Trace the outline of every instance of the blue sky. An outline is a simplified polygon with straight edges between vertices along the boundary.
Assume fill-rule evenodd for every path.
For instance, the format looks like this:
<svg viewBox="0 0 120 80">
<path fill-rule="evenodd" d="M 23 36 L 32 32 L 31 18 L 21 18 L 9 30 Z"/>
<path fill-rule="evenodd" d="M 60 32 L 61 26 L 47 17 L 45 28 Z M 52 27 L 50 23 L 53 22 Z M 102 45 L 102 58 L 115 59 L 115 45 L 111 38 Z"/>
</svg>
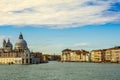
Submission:
<svg viewBox="0 0 120 80">
<path fill-rule="evenodd" d="M 35 0 L 23 0 L 25 1 L 17 0 L 8 1 L 2 0 L 0 2 L 3 5 L 0 5 L 0 34 L 0 46 L 2 46 L 2 40 L 5 39 L 10 38 L 12 43 L 13 43 L 13 46 L 18 38 L 19 33 L 22 32 L 25 40 L 27 41 L 29 48 L 33 51 L 39 51 L 45 53 L 52 54 L 57 53 L 55 54 L 60 54 L 62 50 L 66 48 L 77 49 L 82 49 L 89 50 L 107 48 L 111 47 L 118 46 L 120 45 L 120 37 L 118 36 L 120 33 L 120 8 L 119 10 L 120 4 L 120 0 L 92 0 L 74 0 L 64 1 L 64 0 L 52 2 L 52 0 L 40 0 L 38 3 L 38 0 L 34 1 Z"/>
</svg>

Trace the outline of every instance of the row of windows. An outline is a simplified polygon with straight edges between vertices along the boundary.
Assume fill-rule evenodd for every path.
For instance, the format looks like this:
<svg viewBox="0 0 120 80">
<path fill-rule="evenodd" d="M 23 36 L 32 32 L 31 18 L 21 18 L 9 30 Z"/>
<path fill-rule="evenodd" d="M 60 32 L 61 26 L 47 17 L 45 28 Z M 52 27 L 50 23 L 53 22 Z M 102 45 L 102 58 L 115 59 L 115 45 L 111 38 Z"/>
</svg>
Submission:
<svg viewBox="0 0 120 80">
<path fill-rule="evenodd" d="M 0 57 L 19 57 L 23 55 L 21 54 L 13 54 L 9 53 L 3 54 L 5 53 L 1 54 L 0 53 Z"/>
</svg>

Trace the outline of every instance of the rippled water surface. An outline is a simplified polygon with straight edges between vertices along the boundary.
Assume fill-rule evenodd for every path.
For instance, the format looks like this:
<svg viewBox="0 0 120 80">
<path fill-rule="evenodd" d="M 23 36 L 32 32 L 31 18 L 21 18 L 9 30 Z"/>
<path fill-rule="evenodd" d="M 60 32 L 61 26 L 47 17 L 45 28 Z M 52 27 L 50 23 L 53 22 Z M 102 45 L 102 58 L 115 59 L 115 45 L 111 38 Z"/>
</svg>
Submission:
<svg viewBox="0 0 120 80">
<path fill-rule="evenodd" d="M 120 80 L 120 64 L 110 64 L 98 63 L 100 64 L 96 63 L 69 63 L 65 62 L 67 63 L 55 62 L 50 62 L 46 64 L 29 65 L 0 65 L 0 80 Z"/>
</svg>

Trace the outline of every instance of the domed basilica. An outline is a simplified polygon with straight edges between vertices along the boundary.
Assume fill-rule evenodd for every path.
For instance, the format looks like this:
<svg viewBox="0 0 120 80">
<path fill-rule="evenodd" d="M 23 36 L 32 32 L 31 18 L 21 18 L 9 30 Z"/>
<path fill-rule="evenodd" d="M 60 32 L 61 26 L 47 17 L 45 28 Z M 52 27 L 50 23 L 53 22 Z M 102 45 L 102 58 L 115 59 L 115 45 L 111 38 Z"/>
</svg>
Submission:
<svg viewBox="0 0 120 80">
<path fill-rule="evenodd" d="M 15 44 L 14 49 L 12 44 L 9 38 L 8 41 L 4 40 L 3 41 L 3 46 L 4 47 L 0 48 L 0 64 L 30 64 L 31 56 L 30 50 L 29 49 L 27 45 L 27 43 L 24 39 L 22 33 L 20 33 L 19 37 Z"/>
</svg>

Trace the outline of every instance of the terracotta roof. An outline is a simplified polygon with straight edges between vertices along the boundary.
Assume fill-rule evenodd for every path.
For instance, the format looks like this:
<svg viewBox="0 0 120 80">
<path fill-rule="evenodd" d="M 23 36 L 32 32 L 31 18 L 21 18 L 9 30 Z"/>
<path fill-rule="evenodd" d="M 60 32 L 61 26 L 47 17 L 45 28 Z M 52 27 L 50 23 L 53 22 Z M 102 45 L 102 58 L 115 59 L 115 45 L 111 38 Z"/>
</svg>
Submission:
<svg viewBox="0 0 120 80">
<path fill-rule="evenodd" d="M 67 51 L 71 51 L 71 49 L 65 49 L 61 52 Z"/>
<path fill-rule="evenodd" d="M 106 51 L 106 49 L 99 49 L 97 50 L 91 50 L 95 52 L 102 51 Z"/>
<path fill-rule="evenodd" d="M 116 46 L 112 48 L 108 48 L 107 50 L 115 50 L 120 49 L 120 46 Z"/>
</svg>

